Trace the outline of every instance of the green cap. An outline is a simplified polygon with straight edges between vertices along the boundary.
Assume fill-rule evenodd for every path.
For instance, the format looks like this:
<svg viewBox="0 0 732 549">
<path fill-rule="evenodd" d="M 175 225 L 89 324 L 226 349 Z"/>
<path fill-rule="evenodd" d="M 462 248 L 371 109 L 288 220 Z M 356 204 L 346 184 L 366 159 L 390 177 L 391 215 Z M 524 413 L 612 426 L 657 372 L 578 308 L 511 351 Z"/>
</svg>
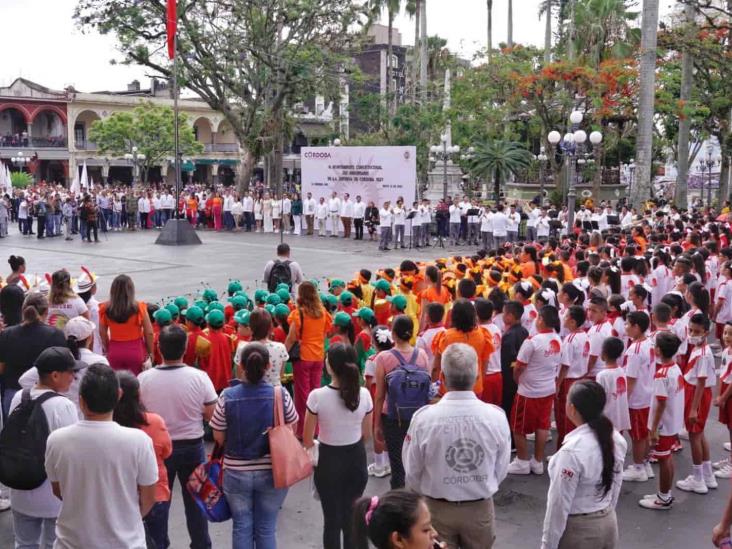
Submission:
<svg viewBox="0 0 732 549">
<path fill-rule="evenodd" d="M 207 302 L 205 300 L 199 299 L 194 302 L 194 306 L 196 306 L 203 310 L 205 310 L 207 306 Z"/>
<path fill-rule="evenodd" d="M 282 290 L 284 290 L 288 292 L 289 295 L 290 287 L 287 283 L 280 283 L 275 287 L 275 292 L 278 293 Z"/>
<path fill-rule="evenodd" d="M 269 294 L 266 299 L 266 303 L 269 304 L 273 305 L 277 305 L 281 303 L 281 300 L 279 296 L 275 293 L 271 294 Z"/>
<path fill-rule="evenodd" d="M 271 304 L 267 304 L 264 306 L 264 310 L 268 312 L 271 316 L 274 316 L 275 307 L 276 306 Z"/>
<path fill-rule="evenodd" d="M 360 308 L 352 314 L 353 317 L 357 317 L 365 321 L 371 321 L 375 320 L 375 313 L 371 308 L 365 307 Z"/>
<path fill-rule="evenodd" d="M 262 289 L 257 289 L 254 294 L 254 299 L 255 303 L 259 304 L 265 302 L 269 294 L 270 293 L 266 290 Z"/>
<path fill-rule="evenodd" d="M 279 296 L 282 303 L 287 303 L 289 302 L 291 298 L 289 290 L 285 288 L 281 288 L 277 290 L 276 289 L 276 294 Z"/>
<path fill-rule="evenodd" d="M 239 295 L 236 295 L 228 299 L 232 306 L 235 311 L 240 311 L 238 310 L 246 309 L 248 302 L 247 298 Z"/>
<path fill-rule="evenodd" d="M 180 314 L 180 310 L 178 306 L 174 303 L 173 304 L 172 302 L 165 305 L 165 309 L 167 309 L 170 313 L 173 319 L 177 318 Z"/>
<path fill-rule="evenodd" d="M 180 311 L 186 310 L 187 309 L 189 304 L 187 298 L 186 298 L 182 296 L 178 296 L 180 297 L 176 297 L 173 303 L 177 306 Z"/>
<path fill-rule="evenodd" d="M 275 306 L 274 311 L 274 316 L 277 317 L 285 317 L 289 316 L 290 312 L 290 308 L 286 305 L 281 303 Z"/>
<path fill-rule="evenodd" d="M 343 311 L 339 311 L 334 315 L 333 322 L 337 326 L 344 327 L 349 325 L 351 323 L 351 319 L 349 315 Z"/>
<path fill-rule="evenodd" d="M 223 311 L 216 309 L 209 312 L 206 316 L 206 323 L 213 328 L 219 328 L 223 326 L 225 321 L 225 316 Z"/>
<path fill-rule="evenodd" d="M 227 287 L 227 294 L 232 295 L 237 292 L 242 290 L 243 289 L 240 281 L 236 280 L 231 280 L 233 281 L 230 281 Z"/>
<path fill-rule="evenodd" d="M 331 307 L 337 307 L 338 303 L 338 298 L 335 296 L 331 294 L 327 294 L 326 297 L 327 304 Z"/>
<path fill-rule="evenodd" d="M 207 305 L 206 312 L 208 313 L 214 310 L 218 310 L 219 311 L 224 312 L 225 307 L 224 306 L 221 302 L 217 301 L 213 301 Z"/>
<path fill-rule="evenodd" d="M 404 295 L 398 294 L 400 295 L 391 296 L 387 297 L 387 301 L 391 302 L 393 307 L 400 311 L 404 311 L 406 309 L 408 301 Z"/>
<path fill-rule="evenodd" d="M 321 301 L 324 305 L 328 303 L 328 294 L 324 292 L 320 292 L 319 296 Z"/>
<path fill-rule="evenodd" d="M 167 308 L 161 308 L 154 312 L 153 317 L 156 323 L 161 326 L 165 326 L 172 323 L 172 316 L 170 312 Z"/>
<path fill-rule="evenodd" d="M 341 303 L 345 305 L 349 305 L 352 303 L 353 299 L 353 295 L 352 293 L 348 291 L 344 291 L 338 296 Z"/>
<path fill-rule="evenodd" d="M 185 316 L 186 320 L 194 323 L 199 324 L 204 317 L 204 312 L 202 308 L 198 306 L 194 305 L 186 309 Z"/>
<path fill-rule="evenodd" d="M 208 288 L 203 291 L 202 295 L 202 299 L 207 302 L 216 301 L 218 298 L 217 292 L 213 289 L 212 288 Z"/>
<path fill-rule="evenodd" d="M 245 326 L 249 326 L 250 322 L 250 315 L 251 313 L 247 310 L 238 310 L 234 315 L 234 319 L 236 323 Z"/>
<path fill-rule="evenodd" d="M 316 289 L 319 289 L 319 281 L 316 279 L 311 279 L 310 282 L 314 285 Z"/>
<path fill-rule="evenodd" d="M 383 279 L 379 279 L 373 283 L 374 288 L 388 293 L 389 292 L 391 291 L 391 286 L 387 280 Z"/>
<path fill-rule="evenodd" d="M 332 279 L 330 282 L 330 289 L 336 288 L 338 287 L 345 288 L 346 286 L 346 282 L 340 279 Z"/>
</svg>

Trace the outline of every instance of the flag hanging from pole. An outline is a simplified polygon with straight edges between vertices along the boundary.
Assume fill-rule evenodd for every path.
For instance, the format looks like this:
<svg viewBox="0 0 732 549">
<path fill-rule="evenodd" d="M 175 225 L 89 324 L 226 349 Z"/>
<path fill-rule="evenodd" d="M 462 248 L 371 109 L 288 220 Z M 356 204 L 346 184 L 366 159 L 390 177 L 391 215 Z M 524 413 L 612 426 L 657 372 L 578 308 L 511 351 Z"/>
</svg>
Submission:
<svg viewBox="0 0 732 549">
<path fill-rule="evenodd" d="M 175 57 L 175 38 L 177 30 L 177 11 L 176 0 L 167 0 L 167 14 L 166 21 L 168 56 L 171 60 Z"/>
</svg>

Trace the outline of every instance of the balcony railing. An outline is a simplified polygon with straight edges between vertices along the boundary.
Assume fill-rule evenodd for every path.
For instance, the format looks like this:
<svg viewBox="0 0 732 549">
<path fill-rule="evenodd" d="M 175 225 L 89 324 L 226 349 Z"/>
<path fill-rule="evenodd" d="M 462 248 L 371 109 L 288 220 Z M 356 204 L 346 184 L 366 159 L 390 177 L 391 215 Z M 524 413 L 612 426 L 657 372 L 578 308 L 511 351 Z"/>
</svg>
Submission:
<svg viewBox="0 0 732 549">
<path fill-rule="evenodd" d="M 81 150 L 93 151 L 97 149 L 97 145 L 95 143 L 84 140 L 76 140 L 75 145 L 76 143 L 76 149 Z"/>
<path fill-rule="evenodd" d="M 239 148 L 238 144 L 234 143 L 221 143 L 219 144 L 205 144 L 205 152 L 238 152 Z"/>
<path fill-rule="evenodd" d="M 7 148 L 67 148 L 67 139 L 64 137 L 30 137 L 0 136 L 0 147 Z"/>
</svg>

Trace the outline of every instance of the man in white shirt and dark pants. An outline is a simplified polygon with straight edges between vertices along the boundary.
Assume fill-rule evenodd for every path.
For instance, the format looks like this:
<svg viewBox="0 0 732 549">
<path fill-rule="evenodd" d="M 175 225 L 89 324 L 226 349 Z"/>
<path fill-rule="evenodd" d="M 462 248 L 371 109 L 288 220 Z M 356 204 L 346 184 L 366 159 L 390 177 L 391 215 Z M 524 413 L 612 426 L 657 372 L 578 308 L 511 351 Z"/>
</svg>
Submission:
<svg viewBox="0 0 732 549">
<path fill-rule="evenodd" d="M 441 365 L 448 393 L 436 404 L 423 407 L 414 414 L 404 444 L 402 452 L 406 487 L 426 497 L 432 516 L 434 527 L 449 547 L 461 547 L 467 549 L 491 549 L 495 538 L 493 496 L 506 476 L 510 457 L 511 437 L 508 422 L 502 409 L 480 401 L 472 390 L 478 375 L 478 358 L 474 349 L 467 344 L 458 343 L 448 346 L 443 355 Z"/>
<path fill-rule="evenodd" d="M 351 232 L 352 220 L 354 216 L 354 205 L 350 198 L 350 194 L 345 193 L 343 201 L 341 205 L 340 215 L 343 226 L 343 238 L 350 238 Z"/>
<path fill-rule="evenodd" d="M 254 200 L 253 193 L 249 192 L 243 199 L 242 203 L 243 207 L 244 224 L 247 232 L 251 232 L 252 228 L 254 224 Z"/>
<path fill-rule="evenodd" d="M 205 460 L 203 440 L 203 421 L 210 421 L 218 397 L 210 379 L 205 372 L 184 364 L 182 360 L 186 350 L 187 338 L 185 331 L 180 326 L 172 325 L 162 329 L 159 338 L 159 345 L 164 364 L 139 374 L 140 398 L 146 409 L 161 416 L 165 422 L 173 444 L 172 454 L 165 462 L 171 491 L 177 476 L 181 485 L 187 526 L 192 548 L 211 548 L 207 520 L 194 501 L 186 488 L 187 481 L 194 469 Z"/>
<path fill-rule="evenodd" d="M 357 195 L 355 201 L 353 205 L 353 219 L 355 231 L 355 240 L 363 240 L 363 228 L 365 212 L 366 205 L 362 200 L 360 195 Z"/>
<path fill-rule="evenodd" d="M 308 192 L 306 197 L 303 201 L 303 215 L 305 216 L 307 228 L 307 235 L 313 235 L 315 214 L 316 214 L 316 208 L 317 204 L 314 198 L 312 198 L 312 194 Z"/>
<path fill-rule="evenodd" d="M 328 201 L 328 207 L 331 231 L 331 237 L 337 237 L 338 235 L 340 224 L 341 200 L 337 195 L 337 192 L 333 192 L 331 197 Z"/>
</svg>

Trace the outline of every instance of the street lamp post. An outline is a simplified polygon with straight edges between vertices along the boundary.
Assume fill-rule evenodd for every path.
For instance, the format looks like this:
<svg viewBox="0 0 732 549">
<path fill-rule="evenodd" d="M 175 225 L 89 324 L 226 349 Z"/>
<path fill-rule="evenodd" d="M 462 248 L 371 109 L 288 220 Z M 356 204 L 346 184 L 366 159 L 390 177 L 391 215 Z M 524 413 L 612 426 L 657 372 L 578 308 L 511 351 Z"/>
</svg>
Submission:
<svg viewBox="0 0 732 549">
<path fill-rule="evenodd" d="M 574 220 L 576 204 L 576 184 L 574 171 L 578 153 L 582 155 L 585 144 L 588 138 L 587 133 L 578 128 L 583 119 L 583 114 L 578 111 L 573 111 L 570 115 L 569 121 L 571 130 L 562 137 L 558 131 L 554 130 L 549 133 L 547 137 L 549 142 L 553 147 L 559 145 L 563 153 L 563 157 L 567 160 L 566 165 L 567 188 L 568 224 L 568 235 L 574 226 Z M 594 131 L 589 135 L 589 139 L 594 148 L 602 142 L 602 133 L 598 131 Z M 583 156 L 581 164 L 584 164 L 586 159 Z"/>
<path fill-rule="evenodd" d="M 542 145 L 539 155 L 536 156 L 536 158 L 539 162 L 540 174 L 539 173 L 540 181 L 540 188 L 541 204 L 543 205 L 545 201 L 545 165 L 549 158 L 545 151 L 544 147 Z"/>
<path fill-rule="evenodd" d="M 11 162 L 19 167 L 21 171 L 23 167 L 27 165 L 31 161 L 30 157 L 26 155 L 22 152 L 18 152 L 17 155 L 11 158 Z"/>
<path fill-rule="evenodd" d="M 139 153 L 137 146 L 133 146 L 130 153 L 126 153 L 124 156 L 125 159 L 133 164 L 133 179 L 132 184 L 134 185 L 139 177 L 139 164 L 144 161 L 146 157 L 143 153 Z"/>
<path fill-rule="evenodd" d="M 475 151 L 474 147 L 470 146 L 466 151 L 466 152 L 460 155 L 460 160 L 463 162 L 468 164 L 468 175 L 466 181 L 466 188 L 468 196 L 472 199 L 473 195 L 472 180 L 471 182 L 472 175 L 470 165 L 475 156 Z"/>
<path fill-rule="evenodd" d="M 448 138 L 446 134 L 441 135 L 441 145 L 434 145 L 430 147 L 431 156 L 430 160 L 434 162 L 441 161 L 443 162 L 443 200 L 447 199 L 448 184 L 447 169 L 448 163 L 451 159 L 452 155 L 460 153 L 460 147 L 456 145 L 448 145 Z"/>
<path fill-rule="evenodd" d="M 714 146 L 709 142 L 706 147 L 706 158 L 701 159 L 702 173 L 705 169 L 708 173 L 707 202 L 707 208 L 711 208 L 712 203 L 711 199 L 712 187 L 712 169 L 717 163 L 717 159 L 714 154 Z M 703 203 L 704 186 L 702 176 L 701 197 Z"/>
</svg>

